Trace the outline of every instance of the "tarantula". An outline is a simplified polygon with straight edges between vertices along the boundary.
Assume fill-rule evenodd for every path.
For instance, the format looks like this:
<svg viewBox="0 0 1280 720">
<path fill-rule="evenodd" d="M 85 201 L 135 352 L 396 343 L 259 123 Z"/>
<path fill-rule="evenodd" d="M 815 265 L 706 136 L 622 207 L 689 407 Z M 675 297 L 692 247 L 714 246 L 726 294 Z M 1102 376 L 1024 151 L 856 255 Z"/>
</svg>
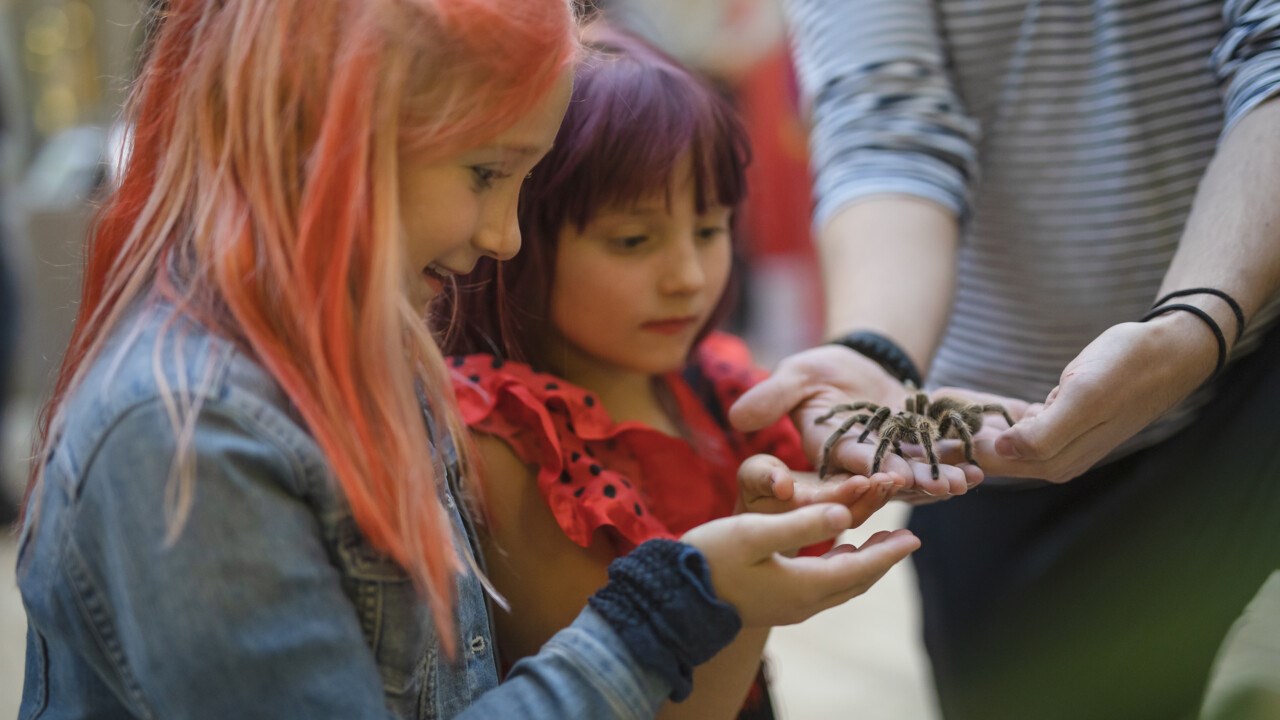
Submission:
<svg viewBox="0 0 1280 720">
<path fill-rule="evenodd" d="M 939 478 L 939 462 L 932 446 L 935 441 L 947 438 L 958 438 L 963 442 L 965 460 L 976 465 L 972 453 L 972 435 L 982 427 L 984 414 L 999 412 L 1012 427 L 1013 421 L 1006 409 L 1000 404 L 971 403 L 951 397 L 943 397 L 931 401 L 925 392 L 917 391 L 904 402 L 905 409 L 894 414 L 889 407 L 865 401 L 838 405 L 816 420 L 814 424 L 822 424 L 839 413 L 853 412 L 828 439 L 823 446 L 819 477 L 826 477 L 830 468 L 830 455 L 837 442 L 855 425 L 860 423 L 865 426 L 857 442 L 864 442 L 871 433 L 879 431 L 879 441 L 873 460 L 872 473 L 878 472 L 887 449 L 892 446 L 896 454 L 904 457 L 901 442 L 917 443 L 922 446 L 930 464 L 932 479 Z"/>
</svg>

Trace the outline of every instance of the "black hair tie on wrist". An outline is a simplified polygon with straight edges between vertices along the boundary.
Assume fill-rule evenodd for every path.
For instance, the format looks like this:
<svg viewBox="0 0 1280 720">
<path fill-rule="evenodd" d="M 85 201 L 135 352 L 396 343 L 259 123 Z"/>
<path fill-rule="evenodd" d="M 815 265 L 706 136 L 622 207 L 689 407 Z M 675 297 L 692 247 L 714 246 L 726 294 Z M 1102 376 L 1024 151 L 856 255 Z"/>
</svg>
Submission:
<svg viewBox="0 0 1280 720">
<path fill-rule="evenodd" d="M 1217 376 L 1225 364 L 1227 342 L 1221 329 L 1209 313 L 1198 307 L 1186 304 L 1172 304 L 1157 307 L 1148 312 L 1141 320 L 1145 322 L 1153 318 L 1166 313 L 1176 311 L 1186 311 L 1198 317 L 1209 327 L 1217 342 L 1218 353 L 1216 365 L 1210 379 Z"/>
<path fill-rule="evenodd" d="M 876 362 L 899 381 L 905 383 L 912 383 L 916 387 L 923 387 L 922 375 L 914 363 L 902 348 L 885 336 L 869 331 L 858 331 L 830 341 L 830 344 L 841 345 L 855 351 Z"/>
<path fill-rule="evenodd" d="M 1153 308 L 1161 306 L 1170 299 L 1198 294 L 1208 294 L 1219 298 L 1228 304 L 1236 319 L 1236 331 L 1235 342 L 1238 343 L 1243 334 L 1245 326 L 1245 318 L 1241 307 L 1237 301 L 1224 291 L 1215 288 L 1202 287 L 1180 290 L 1171 292 L 1158 299 L 1152 306 Z"/>
</svg>

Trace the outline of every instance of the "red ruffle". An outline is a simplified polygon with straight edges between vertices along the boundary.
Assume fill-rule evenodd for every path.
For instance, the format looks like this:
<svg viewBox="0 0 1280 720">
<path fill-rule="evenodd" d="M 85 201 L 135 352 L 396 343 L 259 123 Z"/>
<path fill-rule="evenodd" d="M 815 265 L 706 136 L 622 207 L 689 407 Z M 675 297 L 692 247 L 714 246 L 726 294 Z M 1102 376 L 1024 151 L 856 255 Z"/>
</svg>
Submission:
<svg viewBox="0 0 1280 720">
<path fill-rule="evenodd" d="M 732 513 L 737 495 L 736 470 L 743 459 L 759 452 L 773 453 L 793 467 L 807 468 L 797 432 L 787 420 L 753 434 L 728 432 L 678 373 L 666 377 L 682 417 L 694 438 L 691 443 L 636 422 L 614 422 L 591 392 L 523 364 L 503 362 L 488 354 L 452 358 L 455 386 L 464 421 L 476 431 L 502 438 L 524 462 L 538 467 L 537 485 L 561 528 L 572 541 L 586 548 L 596 530 L 605 527 L 620 554 L 651 538 L 676 538 L 697 525 Z M 737 397 L 765 376 L 753 367 L 744 342 L 726 334 L 713 334 L 700 345 L 693 359 L 710 382 L 722 418 Z"/>
</svg>

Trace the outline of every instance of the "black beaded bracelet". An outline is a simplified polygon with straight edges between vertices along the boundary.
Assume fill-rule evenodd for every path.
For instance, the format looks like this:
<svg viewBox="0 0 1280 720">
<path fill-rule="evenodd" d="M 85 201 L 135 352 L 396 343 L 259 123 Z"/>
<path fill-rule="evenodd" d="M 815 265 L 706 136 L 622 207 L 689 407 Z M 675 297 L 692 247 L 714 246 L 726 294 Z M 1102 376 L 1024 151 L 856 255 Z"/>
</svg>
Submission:
<svg viewBox="0 0 1280 720">
<path fill-rule="evenodd" d="M 1237 301 L 1224 291 L 1215 288 L 1199 287 L 1170 292 L 1154 302 L 1153 308 L 1159 307 L 1169 300 L 1174 298 L 1200 294 L 1208 294 L 1219 298 L 1228 304 L 1236 319 L 1236 333 L 1235 342 L 1238 343 L 1243 334 L 1245 326 L 1245 320 L 1243 310 Z"/>
<path fill-rule="evenodd" d="M 1209 327 L 1217 342 L 1218 352 L 1216 366 L 1210 378 L 1216 377 L 1225 364 L 1227 345 L 1225 337 L 1221 329 L 1209 313 L 1198 307 L 1186 304 L 1172 304 L 1157 307 L 1150 311 L 1142 318 L 1142 323 L 1165 313 L 1176 311 L 1186 311 L 1198 317 Z"/>
<path fill-rule="evenodd" d="M 916 387 L 923 387 L 923 381 L 920 371 L 902 348 L 885 336 L 869 331 L 856 331 L 831 341 L 830 344 L 842 345 L 859 353 L 881 365 L 886 371 L 903 383 L 911 383 Z"/>
</svg>

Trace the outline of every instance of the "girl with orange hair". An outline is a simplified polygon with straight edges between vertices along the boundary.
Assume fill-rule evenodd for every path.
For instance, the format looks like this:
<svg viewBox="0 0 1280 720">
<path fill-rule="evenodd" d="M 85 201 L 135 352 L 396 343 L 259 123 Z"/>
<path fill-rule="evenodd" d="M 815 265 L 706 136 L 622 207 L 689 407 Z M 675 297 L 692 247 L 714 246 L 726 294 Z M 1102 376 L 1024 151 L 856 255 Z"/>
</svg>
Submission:
<svg viewBox="0 0 1280 720">
<path fill-rule="evenodd" d="M 452 275 L 468 272 L 480 256 L 509 258 L 520 246 L 515 211 L 521 181 L 552 143 L 566 106 L 578 40 L 568 0 L 174 0 L 166 4 L 131 99 L 129 156 L 90 238 L 80 314 L 40 428 L 20 541 L 18 578 L 30 626 L 21 717 L 453 717 L 651 716 L 665 698 L 687 695 L 691 669 L 728 643 L 742 626 L 793 622 L 859 593 L 916 545 L 909 537 L 807 563 L 780 559 L 774 553 L 832 536 L 852 521 L 847 509 L 828 506 L 702 525 L 675 541 L 654 542 L 630 556 L 574 623 L 497 685 L 497 663 L 467 498 L 458 491 L 470 457 L 442 359 L 424 321 L 426 304 Z"/>
</svg>

